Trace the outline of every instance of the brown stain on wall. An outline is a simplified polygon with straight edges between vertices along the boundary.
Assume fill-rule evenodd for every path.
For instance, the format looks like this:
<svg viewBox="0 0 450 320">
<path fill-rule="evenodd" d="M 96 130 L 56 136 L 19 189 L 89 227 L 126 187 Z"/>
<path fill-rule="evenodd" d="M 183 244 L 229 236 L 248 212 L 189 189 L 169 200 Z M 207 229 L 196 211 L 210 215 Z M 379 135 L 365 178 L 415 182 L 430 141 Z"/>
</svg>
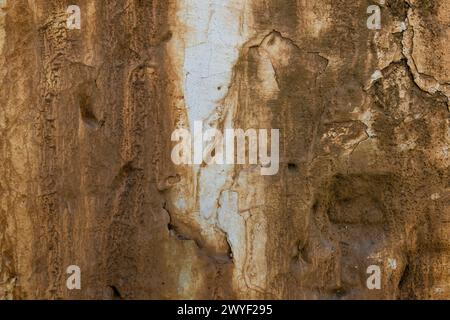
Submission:
<svg viewBox="0 0 450 320">
<path fill-rule="evenodd" d="M 246 233 L 244 261 L 233 259 L 231 248 L 224 246 L 231 259 L 212 250 L 191 217 L 172 214 L 175 184 L 193 193 L 193 174 L 172 164 L 170 135 L 179 120 L 187 117 L 172 54 L 168 47 L 174 33 L 187 33 L 181 26 L 172 24 L 177 1 L 78 1 L 83 14 L 82 31 L 65 29 L 67 1 L 19 1 L 8 1 L 5 10 L 5 41 L 0 59 L 2 82 L 0 90 L 0 298 L 45 299 L 172 299 L 177 298 L 228 299 L 232 298 L 323 299 L 415 299 L 449 298 L 449 158 L 448 65 L 445 53 L 446 28 L 436 27 L 448 22 L 446 15 L 427 7 L 426 1 L 388 1 L 382 6 L 383 28 L 377 32 L 365 28 L 367 1 L 253 1 L 249 9 L 253 18 L 251 38 L 241 49 L 226 99 L 227 113 L 238 128 L 280 128 L 280 172 L 273 177 L 263 177 L 250 166 L 236 166 L 230 190 L 239 194 Z M 82 291 L 70 291 L 65 288 L 66 268 L 74 263 L 82 269 Z M 372 264 L 380 265 L 383 273 L 382 291 L 366 289 L 366 267 Z M 370 83 L 374 70 L 381 69 L 382 78 Z M 398 31 L 397 25 L 409 18 L 406 31 Z M 432 50 L 424 49 L 430 34 Z M 439 1 L 441 12 L 448 12 L 443 1 Z M 396 268 L 389 267 L 389 259 L 396 260 Z M 429 90 L 440 82 L 440 91 Z M 251 195 L 248 186 L 256 188 Z"/>
</svg>

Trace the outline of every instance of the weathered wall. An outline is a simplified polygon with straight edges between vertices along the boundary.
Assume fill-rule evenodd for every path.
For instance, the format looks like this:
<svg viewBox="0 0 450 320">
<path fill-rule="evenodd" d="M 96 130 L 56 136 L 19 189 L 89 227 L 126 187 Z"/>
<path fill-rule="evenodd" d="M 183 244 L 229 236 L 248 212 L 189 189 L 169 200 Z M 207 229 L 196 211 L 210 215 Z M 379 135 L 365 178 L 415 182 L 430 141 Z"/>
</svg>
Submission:
<svg viewBox="0 0 450 320">
<path fill-rule="evenodd" d="M 425 299 L 450 298 L 450 122 L 449 117 L 450 73 L 449 37 L 450 5 L 444 0 L 331 1 L 277 0 L 125 0 L 121 1 L 1 0 L 0 21 L 0 298 L 99 298 L 103 299 L 164 298 L 222 298 L 329 299 L 376 298 Z M 203 121 L 205 128 L 280 129 L 280 161 L 278 174 L 263 176 L 259 165 L 175 165 L 171 159 L 171 133 L 179 127 L 193 131 L 194 121 Z M 81 267 L 82 290 L 66 289 L 66 269 L 70 264 Z M 366 288 L 367 266 L 378 265 L 383 273 L 380 291 Z M 81 7 L 81 30 L 66 29 L 67 7 L 73 3 Z M 381 30 L 368 30 L 366 8 L 373 3 L 381 6 Z"/>
</svg>

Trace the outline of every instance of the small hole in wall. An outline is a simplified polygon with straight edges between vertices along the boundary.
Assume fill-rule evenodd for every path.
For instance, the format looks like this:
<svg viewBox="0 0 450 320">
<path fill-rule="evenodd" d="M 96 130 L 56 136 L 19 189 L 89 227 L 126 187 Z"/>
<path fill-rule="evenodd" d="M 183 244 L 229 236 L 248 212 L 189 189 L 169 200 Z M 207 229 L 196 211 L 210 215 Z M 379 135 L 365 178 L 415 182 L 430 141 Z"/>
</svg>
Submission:
<svg viewBox="0 0 450 320">
<path fill-rule="evenodd" d="M 123 299 L 119 291 L 116 286 L 109 286 L 109 287 L 112 291 L 114 301 L 115 300 L 121 300 Z"/>
<path fill-rule="evenodd" d="M 291 171 L 297 171 L 298 169 L 298 168 L 297 164 L 293 163 L 288 163 L 288 170 Z"/>
<path fill-rule="evenodd" d="M 161 42 L 166 42 L 172 39 L 173 35 L 172 31 L 168 30 L 170 31 L 168 31 L 164 34 L 163 35 L 161 38 Z"/>
<path fill-rule="evenodd" d="M 314 213 L 317 212 L 317 211 L 319 207 L 319 203 L 316 201 L 315 201 L 312 207 L 312 210 Z"/>
<path fill-rule="evenodd" d="M 220 91 L 222 88 L 221 86 L 218 86 L 217 89 L 218 90 Z"/>
<path fill-rule="evenodd" d="M 81 95 L 80 100 L 80 110 L 81 118 L 86 127 L 92 130 L 96 130 L 100 128 L 102 125 L 102 121 L 99 121 L 93 112 L 90 97 L 89 97 L 85 95 Z"/>
<path fill-rule="evenodd" d="M 192 240 L 187 237 L 179 233 L 178 231 L 173 224 L 169 223 L 167 226 L 168 229 L 170 234 L 176 238 L 176 239 L 181 240 Z"/>
<path fill-rule="evenodd" d="M 333 290 L 335 295 L 337 298 L 341 298 L 345 296 L 347 294 L 347 290 L 345 288 L 339 287 Z"/>
</svg>

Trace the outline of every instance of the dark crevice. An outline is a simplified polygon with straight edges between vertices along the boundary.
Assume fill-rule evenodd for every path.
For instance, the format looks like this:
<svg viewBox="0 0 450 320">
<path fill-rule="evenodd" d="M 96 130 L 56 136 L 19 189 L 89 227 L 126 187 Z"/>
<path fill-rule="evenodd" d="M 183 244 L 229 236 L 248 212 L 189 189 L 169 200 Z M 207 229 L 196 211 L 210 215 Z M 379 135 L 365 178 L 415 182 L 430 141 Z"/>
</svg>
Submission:
<svg viewBox="0 0 450 320">
<path fill-rule="evenodd" d="M 223 264 L 228 263 L 233 261 L 232 257 L 233 257 L 230 243 L 227 238 L 228 250 L 227 255 L 221 254 L 218 255 L 210 252 L 204 247 L 201 244 L 198 240 L 192 238 L 187 236 L 181 231 L 179 229 L 172 221 L 172 213 L 168 210 L 166 201 L 162 207 L 166 212 L 169 216 L 169 223 L 167 224 L 167 228 L 171 236 L 172 236 L 178 240 L 183 241 L 190 241 L 194 242 L 197 248 L 206 254 L 209 258 L 213 259 L 216 263 Z"/>
<path fill-rule="evenodd" d="M 407 263 L 403 271 L 399 281 L 398 287 L 402 292 L 405 288 L 409 277 L 410 271 L 409 263 L 408 265 Z"/>
<path fill-rule="evenodd" d="M 169 223 L 167 227 L 168 227 L 169 232 L 173 235 L 179 240 L 186 241 L 195 241 L 177 231 L 176 227 L 170 223 Z"/>
<path fill-rule="evenodd" d="M 123 298 L 119 290 L 118 290 L 116 286 L 112 285 L 109 286 L 109 287 L 112 291 L 112 296 L 113 300 L 123 300 Z"/>
<path fill-rule="evenodd" d="M 101 125 L 94 115 L 91 112 L 81 109 L 81 113 L 82 119 L 84 123 L 88 128 L 93 130 L 97 130 Z"/>
<path fill-rule="evenodd" d="M 102 126 L 103 122 L 97 119 L 97 118 L 93 111 L 91 95 L 93 90 L 92 87 L 96 86 L 94 81 L 92 85 L 88 84 L 84 84 L 80 85 L 79 94 L 79 106 L 80 110 L 81 118 L 84 123 L 89 129 L 96 130 Z"/>
<path fill-rule="evenodd" d="M 162 207 L 167 213 L 169 216 L 169 222 L 167 225 L 167 230 L 168 228 L 170 234 L 172 235 L 177 239 L 183 241 L 194 241 L 196 244 L 198 248 L 200 248 L 199 244 L 195 240 L 188 237 L 181 233 L 172 221 L 172 215 L 170 211 L 168 210 L 167 206 L 167 202 L 164 202 L 163 206 Z"/>
<path fill-rule="evenodd" d="M 342 287 L 338 287 L 333 290 L 334 295 L 339 299 L 344 297 L 347 293 L 347 290 L 346 289 Z"/>
</svg>

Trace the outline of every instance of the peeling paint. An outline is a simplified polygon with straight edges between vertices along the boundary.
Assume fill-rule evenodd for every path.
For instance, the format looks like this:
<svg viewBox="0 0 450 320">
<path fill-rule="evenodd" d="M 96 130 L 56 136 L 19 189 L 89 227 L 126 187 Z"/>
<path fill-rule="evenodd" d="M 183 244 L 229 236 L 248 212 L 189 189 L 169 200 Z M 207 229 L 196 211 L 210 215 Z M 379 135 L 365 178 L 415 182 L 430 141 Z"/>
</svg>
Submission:
<svg viewBox="0 0 450 320">
<path fill-rule="evenodd" d="M 223 122 L 225 128 L 234 128 L 233 121 L 229 116 L 225 122 L 224 114 L 232 114 L 233 102 L 226 102 L 233 75 L 233 70 L 243 45 L 248 39 L 246 18 L 248 2 L 233 0 L 216 0 L 212 1 L 188 0 L 179 2 L 177 8 L 177 15 L 178 25 L 186 31 L 178 41 L 183 46 L 182 57 L 177 68 L 178 74 L 183 74 L 182 82 L 188 127 L 193 130 L 195 122 L 199 121 L 203 122 L 203 132 L 211 128 L 217 128 L 219 122 Z M 232 183 L 233 165 L 195 165 L 191 167 L 193 180 L 187 183 L 191 184 L 190 190 L 196 193 L 196 197 L 190 192 L 179 193 L 175 201 L 176 207 L 185 211 L 195 220 L 205 241 L 205 245 L 223 254 L 225 249 L 221 244 L 224 240 L 224 233 L 234 232 L 228 228 L 224 230 L 218 219 L 218 205 L 221 200 L 224 207 L 232 207 L 232 203 L 226 204 L 227 199 L 220 199 L 220 195 L 226 186 Z M 195 141 L 201 141 L 198 137 L 202 132 L 193 132 Z M 193 212 L 189 212 L 190 208 L 196 208 Z M 180 54 L 179 49 L 176 54 L 172 51 L 175 56 Z M 239 229 L 238 225 L 232 227 Z M 177 60 L 176 56 L 171 58 Z"/>
</svg>

